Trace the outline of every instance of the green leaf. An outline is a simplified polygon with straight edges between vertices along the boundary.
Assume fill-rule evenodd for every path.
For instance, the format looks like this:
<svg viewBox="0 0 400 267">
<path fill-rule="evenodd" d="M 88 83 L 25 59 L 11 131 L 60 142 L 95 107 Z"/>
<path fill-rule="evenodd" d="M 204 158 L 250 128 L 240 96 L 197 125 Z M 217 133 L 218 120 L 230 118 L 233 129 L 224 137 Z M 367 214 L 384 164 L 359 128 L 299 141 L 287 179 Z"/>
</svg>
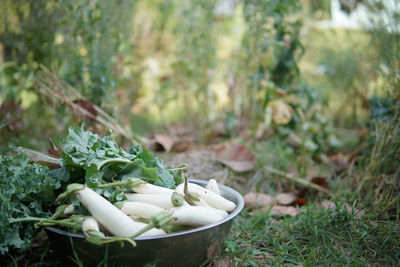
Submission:
<svg viewBox="0 0 400 267">
<path fill-rule="evenodd" d="M 175 181 L 173 175 L 163 167 L 163 163 L 161 159 L 152 155 L 150 152 L 139 145 L 132 146 L 128 152 L 118 146 L 113 136 L 109 135 L 101 138 L 95 134 L 85 131 L 80 127 L 70 127 L 68 135 L 63 142 L 66 150 L 62 153 L 62 166 L 65 171 L 58 171 L 59 175 L 64 178 L 69 177 L 70 181 L 85 183 L 90 187 L 95 189 L 101 184 L 111 182 L 112 180 L 119 179 L 123 180 L 127 178 L 134 177 L 142 179 L 150 183 L 169 188 L 175 188 Z M 113 189 L 96 190 L 110 200 L 119 199 L 114 193 Z M 65 175 L 66 171 L 70 175 Z"/>
<path fill-rule="evenodd" d="M 31 224 L 15 223 L 9 224 L 10 219 L 30 216 L 39 217 L 45 217 L 49 215 L 49 211 L 52 210 L 55 197 L 55 190 L 60 188 L 61 184 L 59 179 L 51 173 L 47 167 L 36 164 L 31 164 L 27 154 L 20 153 L 14 156 L 0 156 L 0 250 L 0 254 L 5 254 L 11 249 L 17 249 L 21 251 L 28 249 L 37 230 Z"/>
</svg>

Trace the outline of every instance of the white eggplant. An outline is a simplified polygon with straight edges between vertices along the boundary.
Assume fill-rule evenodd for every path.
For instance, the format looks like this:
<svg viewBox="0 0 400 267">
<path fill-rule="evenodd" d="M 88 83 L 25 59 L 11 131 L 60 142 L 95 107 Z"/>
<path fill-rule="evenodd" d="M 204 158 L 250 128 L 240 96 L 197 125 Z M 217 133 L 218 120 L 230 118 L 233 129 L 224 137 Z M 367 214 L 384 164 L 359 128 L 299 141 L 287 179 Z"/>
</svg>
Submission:
<svg viewBox="0 0 400 267">
<path fill-rule="evenodd" d="M 134 192 L 142 194 L 162 194 L 171 195 L 174 191 L 175 190 L 171 189 L 155 185 L 148 183 L 143 183 L 131 188 Z"/>
<path fill-rule="evenodd" d="M 179 207 L 171 208 L 172 212 L 172 216 L 176 219 L 175 224 L 195 226 L 202 226 L 214 223 L 219 221 L 223 219 L 223 216 L 212 210 L 206 207 L 196 206 L 183 206 Z"/>
<path fill-rule="evenodd" d="M 143 223 L 135 222 L 116 207 L 100 195 L 95 192 L 91 189 L 85 186 L 82 189 L 77 191 L 76 194 L 77 197 L 80 201 L 89 211 L 93 217 L 111 233 L 116 236 L 126 237 L 130 237 L 147 225 Z M 164 230 L 158 229 L 151 229 L 140 236 L 150 236 L 166 234 Z"/>
<path fill-rule="evenodd" d="M 171 199 L 172 193 L 171 195 L 163 194 L 146 194 L 130 193 L 126 193 L 127 200 L 130 201 L 137 202 L 141 202 L 151 204 L 159 207 L 165 209 L 173 208 L 174 206 Z M 185 205 L 189 205 L 186 203 L 182 204 Z"/>
<path fill-rule="evenodd" d="M 83 222 L 82 223 L 82 231 L 87 238 L 88 236 L 88 232 L 91 231 L 95 231 L 100 232 L 100 228 L 98 223 L 96 219 L 92 216 L 88 216 L 86 217 L 85 217 Z"/>
<path fill-rule="evenodd" d="M 188 183 L 188 191 L 196 194 L 203 199 L 212 207 L 230 212 L 234 210 L 236 208 L 236 204 L 234 202 L 230 201 L 223 197 L 196 184 L 190 183 Z M 181 184 L 176 187 L 175 191 L 181 194 L 183 194 L 184 190 L 184 184 Z"/>
<path fill-rule="evenodd" d="M 221 195 L 220 190 L 218 186 L 218 184 L 215 179 L 210 179 L 206 186 L 206 189 L 215 193 L 219 195 Z"/>
<path fill-rule="evenodd" d="M 229 215 L 226 211 L 221 209 L 217 209 L 213 207 L 212 207 L 204 200 L 200 197 L 199 196 L 199 201 L 194 201 L 194 204 L 197 206 L 205 207 L 211 209 L 222 216 L 224 218 L 228 216 Z"/>
<path fill-rule="evenodd" d="M 74 205 L 73 204 L 69 204 L 64 210 L 63 214 L 66 215 L 70 215 L 74 213 L 75 211 Z"/>
<path fill-rule="evenodd" d="M 122 203 L 121 202 L 121 206 L 120 210 L 125 214 L 132 218 L 132 216 L 134 216 L 133 218 L 138 217 L 147 219 L 151 219 L 151 217 L 164 210 L 164 209 L 154 205 L 146 203 L 138 202 L 126 201 Z"/>
</svg>

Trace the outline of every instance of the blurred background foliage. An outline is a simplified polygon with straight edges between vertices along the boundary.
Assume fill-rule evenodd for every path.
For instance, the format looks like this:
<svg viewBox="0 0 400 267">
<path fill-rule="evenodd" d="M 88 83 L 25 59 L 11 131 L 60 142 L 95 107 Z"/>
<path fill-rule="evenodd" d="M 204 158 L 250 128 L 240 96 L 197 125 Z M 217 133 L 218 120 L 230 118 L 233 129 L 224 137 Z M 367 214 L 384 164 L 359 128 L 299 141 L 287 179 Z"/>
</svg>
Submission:
<svg viewBox="0 0 400 267">
<path fill-rule="evenodd" d="M 304 51 L 300 38 L 300 30 L 302 26 L 301 4 L 297 1 L 95 1 L 84 0 L 74 2 L 50 0 L 28 1 L 3 1 L 1 16 L 0 40 L 2 53 L 1 62 L 1 100 L 5 109 L 19 109 L 22 117 L 2 118 L 10 121 L 8 129 L 14 124 L 19 125 L 3 140 L 8 143 L 28 129 L 34 133 L 42 121 L 48 136 L 64 132 L 64 126 L 77 121 L 64 105 L 43 105 L 47 99 L 38 93 L 36 81 L 44 66 L 74 88 L 87 100 L 105 110 L 134 131 L 144 134 L 176 121 L 183 121 L 189 128 L 202 130 L 192 132 L 198 140 L 204 141 L 214 134 L 213 129 L 218 122 L 225 121 L 226 135 L 231 136 L 236 128 L 250 128 L 253 136 L 260 130 L 260 122 L 265 120 L 266 107 L 271 100 L 305 89 L 297 83 L 299 75 L 298 62 Z M 40 142 L 42 130 L 37 130 L 36 142 Z M 33 118 L 40 114 L 41 122 Z M 28 138 L 17 138 L 22 140 L 26 144 Z"/>
<path fill-rule="evenodd" d="M 366 221 L 375 227 L 363 232 L 355 246 L 350 235 L 353 251 L 343 253 L 360 255 L 358 242 L 380 227 L 379 223 L 386 219 L 397 222 L 400 214 L 400 0 L 138 0 L 0 0 L 0 152 L 6 151 L 9 146 L 21 146 L 47 152 L 55 152 L 70 125 L 82 125 L 88 130 L 104 135 L 111 129 L 122 147 L 128 147 L 134 142 L 150 146 L 152 138 L 159 133 L 170 146 L 162 156 L 169 165 L 168 158 L 179 156 L 194 170 L 208 178 L 214 177 L 243 193 L 255 191 L 273 195 L 279 192 L 295 192 L 296 196 L 311 204 L 319 197 L 325 200 L 327 195 L 306 188 L 299 180 L 318 185 L 332 193 L 330 200 L 353 204 L 357 209 L 369 212 Z M 255 168 L 240 173 L 216 162 L 215 154 L 221 144 L 227 146 L 237 143 L 244 144 L 254 156 Z M 357 27 L 340 23 L 362 10 L 363 24 Z M 182 147 L 175 149 L 168 137 Z M 311 219 L 310 229 L 316 230 L 315 221 Z M 335 20 L 338 11 L 345 14 Z M 184 153 L 193 148 L 193 154 Z M 299 253 L 304 252 L 302 243 Z"/>
<path fill-rule="evenodd" d="M 187 135 L 202 143 L 212 143 L 218 138 L 238 138 L 254 145 L 260 161 L 274 162 L 281 168 L 287 170 L 292 162 L 296 162 L 300 174 L 305 174 L 307 167 L 322 160 L 321 155 L 358 149 L 364 152 L 362 168 L 368 165 L 369 179 L 376 179 L 382 171 L 389 177 L 398 177 L 399 139 L 399 57 L 400 9 L 397 1 L 335 1 L 345 13 L 350 14 L 360 7 L 364 8 L 371 24 L 359 28 L 325 27 L 320 21 L 332 19 L 332 1 L 258 0 L 154 0 L 149 1 L 91 0 L 64 1 L 59 0 L 1 0 L 0 21 L 0 62 L 1 146 L 16 145 L 46 149 L 49 135 L 57 141 L 70 124 L 83 124 L 98 132 L 106 131 L 91 120 L 70 109 L 73 103 L 96 115 L 95 105 L 117 120 L 129 132 L 147 137 L 156 132 L 170 133 L 179 122 Z M 80 94 L 68 95 L 70 105 L 39 92 L 41 81 L 52 87 L 68 84 Z M 384 190 L 397 190 L 392 179 L 380 178 L 390 182 L 384 186 L 376 188 L 373 181 L 368 183 L 376 194 Z M 55 74 L 57 79 L 42 74 L 45 68 Z M 359 190 L 364 190 L 363 182 L 358 181 Z"/>
</svg>

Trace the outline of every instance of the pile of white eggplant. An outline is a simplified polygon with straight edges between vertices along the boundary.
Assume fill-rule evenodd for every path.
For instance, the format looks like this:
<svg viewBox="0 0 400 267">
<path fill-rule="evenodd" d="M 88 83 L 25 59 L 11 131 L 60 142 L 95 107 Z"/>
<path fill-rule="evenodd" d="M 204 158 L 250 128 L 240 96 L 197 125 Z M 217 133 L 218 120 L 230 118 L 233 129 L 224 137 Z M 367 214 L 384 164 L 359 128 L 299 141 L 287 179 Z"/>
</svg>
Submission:
<svg viewBox="0 0 400 267">
<path fill-rule="evenodd" d="M 73 195 L 89 210 L 90 216 L 77 217 L 83 233 L 89 241 L 98 244 L 124 240 L 134 245 L 133 237 L 158 236 L 171 232 L 212 224 L 222 220 L 236 208 L 236 204 L 220 195 L 218 184 L 214 179 L 210 179 L 205 188 L 193 183 L 189 183 L 186 178 L 185 182 L 177 186 L 175 190 L 158 186 L 148 183 L 142 182 L 130 188 L 130 192 L 125 193 L 127 201 L 112 203 L 86 185 L 78 184 L 72 184 L 68 186 L 66 192 L 60 195 L 58 199 Z M 70 209 L 64 209 L 64 213 L 71 213 Z"/>
</svg>

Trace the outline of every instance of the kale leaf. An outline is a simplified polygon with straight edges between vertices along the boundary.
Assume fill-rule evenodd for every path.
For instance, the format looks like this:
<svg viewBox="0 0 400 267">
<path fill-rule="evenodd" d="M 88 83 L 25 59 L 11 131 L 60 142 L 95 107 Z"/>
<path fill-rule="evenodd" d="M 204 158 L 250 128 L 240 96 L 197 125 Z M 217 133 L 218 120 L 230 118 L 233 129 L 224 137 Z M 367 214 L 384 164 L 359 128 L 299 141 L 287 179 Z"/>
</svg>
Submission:
<svg viewBox="0 0 400 267">
<path fill-rule="evenodd" d="M 29 248 L 32 241 L 37 231 L 31 222 L 24 223 L 18 222 L 10 224 L 9 220 L 28 216 L 45 217 L 49 216 L 55 197 L 55 190 L 61 187 L 60 181 L 52 176 L 48 168 L 37 164 L 31 164 L 27 155 L 22 152 L 14 156 L 10 156 L 0 155 L 0 230 L 0 254 L 2 255 L 11 250 L 23 251 Z"/>
<path fill-rule="evenodd" d="M 163 161 L 158 157 L 153 156 L 150 152 L 139 145 L 133 145 L 128 152 L 118 146 L 113 136 L 109 135 L 102 138 L 96 134 L 86 131 L 81 127 L 70 126 L 68 135 L 63 142 L 65 150 L 62 154 L 62 168 L 68 172 L 57 171 L 65 177 L 68 176 L 71 182 L 76 182 L 85 183 L 90 187 L 96 189 L 98 185 L 117 180 L 122 180 L 133 177 L 142 179 L 153 184 L 169 188 L 175 188 L 176 184 L 172 173 L 163 167 Z M 121 195 L 107 189 L 95 190 L 112 200 L 121 199 Z"/>
<path fill-rule="evenodd" d="M 50 171 L 48 167 L 37 164 L 32 164 L 25 152 L 12 156 L 0 155 L 0 215 L 0 255 L 15 250 L 22 252 L 28 249 L 38 230 L 34 228 L 32 222 L 16 222 L 10 223 L 10 220 L 28 217 L 48 217 L 54 209 L 54 201 L 57 193 L 62 192 L 68 184 L 76 182 L 85 183 L 113 202 L 126 199 L 124 192 L 113 188 L 98 188 L 98 185 L 118 180 L 122 180 L 133 177 L 142 179 L 150 183 L 169 188 L 175 188 L 178 175 L 176 171 L 170 170 L 163 167 L 163 161 L 158 157 L 153 156 L 150 152 L 139 145 L 132 146 L 128 152 L 119 146 L 112 135 L 101 137 L 80 127 L 70 127 L 67 136 L 63 142 L 65 148 L 61 155 L 61 167 Z"/>
</svg>

